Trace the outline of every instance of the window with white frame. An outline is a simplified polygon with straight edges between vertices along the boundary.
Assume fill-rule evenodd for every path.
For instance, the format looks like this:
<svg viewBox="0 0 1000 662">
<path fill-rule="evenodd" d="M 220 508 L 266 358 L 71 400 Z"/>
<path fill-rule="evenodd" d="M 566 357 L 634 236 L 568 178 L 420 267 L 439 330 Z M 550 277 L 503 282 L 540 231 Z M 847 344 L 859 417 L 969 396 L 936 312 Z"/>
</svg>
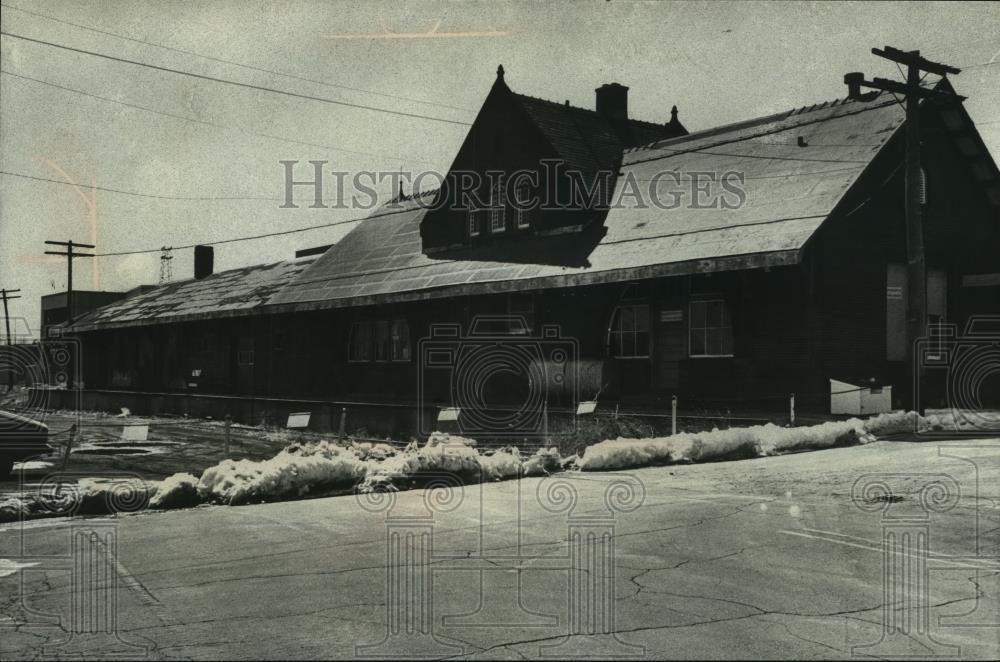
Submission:
<svg viewBox="0 0 1000 662">
<path fill-rule="evenodd" d="M 615 310 L 609 332 L 609 348 L 611 355 L 616 358 L 648 358 L 650 345 L 649 316 L 648 306 L 644 304 L 618 306 Z"/>
<path fill-rule="evenodd" d="M 467 216 L 468 228 L 468 233 L 469 237 L 478 237 L 481 231 L 481 218 L 483 214 L 483 210 L 474 208 L 468 210 Z"/>
<path fill-rule="evenodd" d="M 500 233 L 504 232 L 506 228 L 505 210 L 505 203 L 503 193 L 503 178 L 498 176 L 492 185 L 490 197 L 490 228 L 492 233 Z"/>
<path fill-rule="evenodd" d="M 706 299 L 689 302 L 689 357 L 733 357 L 733 331 L 729 312 L 724 299 Z"/>
<path fill-rule="evenodd" d="M 531 227 L 531 210 L 527 208 L 531 200 L 531 183 L 523 181 L 518 183 L 517 189 L 515 194 L 518 207 L 516 210 L 516 221 L 518 229 L 526 229 Z"/>
</svg>

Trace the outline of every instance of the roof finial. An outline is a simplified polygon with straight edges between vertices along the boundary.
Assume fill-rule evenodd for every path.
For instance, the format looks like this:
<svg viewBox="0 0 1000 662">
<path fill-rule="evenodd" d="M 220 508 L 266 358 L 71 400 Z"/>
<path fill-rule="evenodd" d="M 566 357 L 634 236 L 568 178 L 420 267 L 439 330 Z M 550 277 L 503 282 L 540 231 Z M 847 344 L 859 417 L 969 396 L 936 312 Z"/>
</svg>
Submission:
<svg viewBox="0 0 1000 662">
<path fill-rule="evenodd" d="M 502 64 L 500 64 L 497 69 L 497 77 L 499 80 L 503 80 L 505 72 Z"/>
<path fill-rule="evenodd" d="M 677 121 L 678 113 L 678 109 L 676 105 L 674 105 L 671 109 L 671 122 L 675 124 L 678 120 Z"/>
</svg>

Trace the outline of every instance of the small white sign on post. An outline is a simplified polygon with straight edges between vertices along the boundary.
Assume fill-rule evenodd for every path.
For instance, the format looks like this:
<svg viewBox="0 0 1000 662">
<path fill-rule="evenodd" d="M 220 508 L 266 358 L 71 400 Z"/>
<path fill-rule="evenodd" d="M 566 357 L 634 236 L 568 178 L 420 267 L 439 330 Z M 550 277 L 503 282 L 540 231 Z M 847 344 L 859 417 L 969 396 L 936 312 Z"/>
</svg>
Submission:
<svg viewBox="0 0 1000 662">
<path fill-rule="evenodd" d="M 149 427 L 147 423 L 143 425 L 124 425 L 122 433 L 121 440 L 126 441 L 147 441 Z"/>
<path fill-rule="evenodd" d="M 582 401 L 578 403 L 577 412 L 576 410 L 577 415 L 584 415 L 593 414 L 596 410 L 598 404 L 597 401 Z"/>
<path fill-rule="evenodd" d="M 437 422 L 449 422 L 458 421 L 461 411 L 461 409 L 457 407 L 447 407 L 441 409 L 438 415 Z"/>
<path fill-rule="evenodd" d="M 296 413 L 289 413 L 287 421 L 286 428 L 291 429 L 304 429 L 309 427 L 311 412 L 300 412 Z"/>
</svg>

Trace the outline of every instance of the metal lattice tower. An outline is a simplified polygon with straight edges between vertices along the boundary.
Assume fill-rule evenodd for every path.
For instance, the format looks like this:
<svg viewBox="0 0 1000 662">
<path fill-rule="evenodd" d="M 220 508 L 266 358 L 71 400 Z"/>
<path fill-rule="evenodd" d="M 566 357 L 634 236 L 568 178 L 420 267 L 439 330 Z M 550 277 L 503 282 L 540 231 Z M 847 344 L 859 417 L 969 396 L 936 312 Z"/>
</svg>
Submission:
<svg viewBox="0 0 1000 662">
<path fill-rule="evenodd" d="M 172 253 L 172 247 L 161 247 L 159 283 L 163 284 L 172 280 L 172 262 L 173 258 Z"/>
</svg>

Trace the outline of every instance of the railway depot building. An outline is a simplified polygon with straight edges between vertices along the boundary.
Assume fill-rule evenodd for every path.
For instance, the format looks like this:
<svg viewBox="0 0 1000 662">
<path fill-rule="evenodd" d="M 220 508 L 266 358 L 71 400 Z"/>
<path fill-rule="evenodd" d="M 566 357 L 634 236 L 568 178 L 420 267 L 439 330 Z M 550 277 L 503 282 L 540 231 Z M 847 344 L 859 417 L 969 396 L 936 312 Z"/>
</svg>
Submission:
<svg viewBox="0 0 1000 662">
<path fill-rule="evenodd" d="M 594 111 L 511 92 L 501 69 L 440 190 L 400 196 L 376 211 L 321 255 L 223 272 L 149 288 L 81 316 L 69 330 L 82 341 L 83 405 L 96 408 L 130 407 L 137 413 L 230 414 L 248 424 L 306 409 L 314 413 L 314 427 L 335 427 L 343 405 L 371 432 L 408 434 L 442 407 L 571 408 L 577 400 L 598 400 L 600 407 L 665 411 L 676 394 L 685 408 L 786 412 L 790 392 L 801 409 L 829 413 L 831 382 L 893 387 L 893 405 L 902 405 L 910 389 L 906 327 L 907 268 L 904 186 L 903 108 L 888 94 L 870 93 L 689 134 L 674 111 L 665 125 L 629 119 L 626 87 L 615 84 L 599 87 Z M 967 344 L 966 323 L 975 316 L 1000 315 L 1000 173 L 966 112 L 957 100 L 926 100 L 921 115 L 928 320 L 932 326 L 957 325 L 951 341 Z M 580 205 L 521 206 L 521 200 L 556 199 L 573 181 L 594 193 Z M 466 172 L 482 173 L 476 202 L 463 205 L 451 199 Z M 999 390 L 997 374 L 980 383 L 984 397 Z M 930 397 L 947 397 L 940 375 Z M 538 174 L 513 181 L 513 172 Z"/>
</svg>

